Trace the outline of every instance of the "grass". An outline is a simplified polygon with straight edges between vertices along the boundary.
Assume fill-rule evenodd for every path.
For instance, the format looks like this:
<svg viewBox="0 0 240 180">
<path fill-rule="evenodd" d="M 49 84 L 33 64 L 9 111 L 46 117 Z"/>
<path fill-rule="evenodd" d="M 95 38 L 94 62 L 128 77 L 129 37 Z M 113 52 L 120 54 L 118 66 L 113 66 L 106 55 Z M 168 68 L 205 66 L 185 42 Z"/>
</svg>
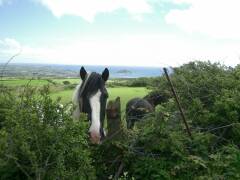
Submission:
<svg viewBox="0 0 240 180">
<path fill-rule="evenodd" d="M 74 90 L 64 90 L 63 80 L 64 81 L 68 81 L 72 84 L 79 84 L 80 80 L 79 78 L 65 79 L 54 79 L 48 78 L 50 79 L 34 79 L 30 81 L 29 79 L 3 79 L 0 83 L 1 84 L 12 87 L 23 86 L 29 83 L 30 86 L 41 86 L 49 84 L 51 88 L 52 92 L 51 95 L 53 99 L 57 99 L 59 97 L 61 98 L 61 102 L 64 104 L 70 102 L 72 99 L 72 97 Z M 112 100 L 119 96 L 121 99 L 121 103 L 122 111 L 124 111 L 127 101 L 128 101 L 132 98 L 137 97 L 142 97 L 146 95 L 149 91 L 148 89 L 141 87 L 109 87 L 108 90 L 109 96 L 109 100 Z M 110 80 L 109 82 L 113 81 L 114 80 Z"/>
<path fill-rule="evenodd" d="M 121 99 L 121 104 L 122 110 L 124 110 L 126 105 L 127 101 L 134 97 L 142 97 L 146 95 L 149 91 L 148 89 L 141 87 L 112 87 L 114 88 L 109 88 L 107 89 L 109 94 L 109 100 L 112 100 L 119 96 Z M 63 90 L 65 91 L 61 91 L 53 93 L 52 94 L 53 99 L 55 99 L 59 97 L 61 97 L 61 99 L 62 103 L 66 103 L 71 101 L 74 90 Z"/>
<path fill-rule="evenodd" d="M 8 86 L 23 86 L 29 83 L 30 85 L 35 86 L 40 86 L 47 85 L 49 82 L 46 80 L 41 79 L 43 80 L 32 79 L 34 80 L 24 79 L 2 79 L 4 80 L 0 81 L 0 85 L 1 84 Z"/>
<path fill-rule="evenodd" d="M 142 87 L 117 87 L 115 88 L 108 88 L 109 98 L 109 100 L 112 100 L 119 96 L 121 100 L 121 104 L 122 110 L 124 110 L 127 102 L 132 98 L 137 97 L 143 97 L 150 91 L 146 88 Z"/>
<path fill-rule="evenodd" d="M 54 82 L 59 84 L 63 84 L 63 81 L 68 81 L 72 84 L 79 84 L 80 83 L 80 79 L 78 78 L 71 78 L 67 79 L 53 79 Z"/>
<path fill-rule="evenodd" d="M 52 93 L 51 94 L 51 95 L 53 99 L 57 99 L 59 97 L 61 98 L 61 102 L 63 103 L 67 103 L 71 101 L 72 99 L 72 97 L 74 90 L 62 90 L 64 91 L 60 91 Z"/>
<path fill-rule="evenodd" d="M 25 79 L 3 79 L 0 83 L 1 84 L 8 86 L 23 86 L 29 83 L 29 85 L 34 86 L 41 86 L 45 85 L 50 84 L 50 85 L 54 83 L 56 84 L 63 85 L 63 81 L 68 81 L 72 84 L 79 84 L 80 80 L 79 78 L 63 79 L 55 79 L 47 78 L 45 79 L 31 79 L 33 80 Z"/>
</svg>

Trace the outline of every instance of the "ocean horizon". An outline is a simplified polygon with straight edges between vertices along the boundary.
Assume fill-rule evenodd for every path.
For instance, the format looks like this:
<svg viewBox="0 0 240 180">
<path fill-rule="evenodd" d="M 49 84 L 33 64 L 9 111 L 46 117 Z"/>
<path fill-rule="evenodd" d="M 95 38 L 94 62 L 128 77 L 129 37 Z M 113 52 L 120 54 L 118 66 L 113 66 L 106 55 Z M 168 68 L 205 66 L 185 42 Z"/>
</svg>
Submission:
<svg viewBox="0 0 240 180">
<path fill-rule="evenodd" d="M 47 76 L 64 77 L 68 78 L 73 77 L 78 77 L 79 75 L 79 71 L 82 65 L 76 65 L 54 64 L 42 64 L 20 63 L 11 63 L 6 66 L 6 67 L 4 71 L 4 75 L 5 77 L 24 76 Z M 83 65 L 85 68 L 87 72 L 96 72 L 100 73 L 105 69 L 103 68 L 108 68 L 110 73 L 110 78 L 131 78 L 150 77 L 154 77 L 161 76 L 163 72 L 161 67 L 155 67 L 121 66 L 114 66 L 92 65 Z M 4 67 L 4 63 L 0 64 L 0 70 Z"/>
</svg>

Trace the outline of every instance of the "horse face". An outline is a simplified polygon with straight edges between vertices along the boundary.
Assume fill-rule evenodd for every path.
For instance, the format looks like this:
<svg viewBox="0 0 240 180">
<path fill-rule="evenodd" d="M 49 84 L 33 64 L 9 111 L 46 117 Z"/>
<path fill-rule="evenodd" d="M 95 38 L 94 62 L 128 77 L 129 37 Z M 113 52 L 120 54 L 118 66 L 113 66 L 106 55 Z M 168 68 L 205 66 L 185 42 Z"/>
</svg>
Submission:
<svg viewBox="0 0 240 180">
<path fill-rule="evenodd" d="M 87 113 L 89 119 L 91 123 L 89 130 L 90 138 L 91 142 L 95 144 L 99 144 L 101 140 L 104 136 L 104 131 L 103 129 L 105 116 L 106 104 L 108 96 L 107 91 L 105 87 L 105 83 L 108 79 L 109 75 L 109 73 L 108 69 L 105 69 L 102 73 L 102 75 L 98 77 L 95 83 L 92 79 L 88 80 L 91 81 L 92 85 L 93 86 L 97 87 L 97 91 L 89 96 L 90 97 L 83 97 L 84 102 L 83 103 L 83 112 Z M 84 68 L 81 68 L 80 73 L 81 78 L 84 80 L 86 79 L 86 72 Z"/>
<path fill-rule="evenodd" d="M 90 97 L 89 102 L 90 102 L 91 112 L 90 116 L 91 122 L 90 128 L 89 130 L 91 142 L 95 144 L 99 144 L 101 139 L 104 137 L 104 133 L 103 129 L 104 123 L 106 106 L 107 98 L 107 94 L 106 94 L 99 89 L 97 92 L 97 93 Z"/>
</svg>

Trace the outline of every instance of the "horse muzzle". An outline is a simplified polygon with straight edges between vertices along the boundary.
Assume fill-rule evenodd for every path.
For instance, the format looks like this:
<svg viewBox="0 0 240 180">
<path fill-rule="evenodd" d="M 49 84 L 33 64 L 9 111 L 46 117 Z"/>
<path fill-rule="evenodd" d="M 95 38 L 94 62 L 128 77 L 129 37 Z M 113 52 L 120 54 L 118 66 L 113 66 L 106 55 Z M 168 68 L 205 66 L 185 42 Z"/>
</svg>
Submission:
<svg viewBox="0 0 240 180">
<path fill-rule="evenodd" d="M 101 140 L 101 136 L 100 133 L 93 131 L 91 132 L 89 132 L 90 138 L 91 143 L 96 144 L 100 144 Z"/>
</svg>

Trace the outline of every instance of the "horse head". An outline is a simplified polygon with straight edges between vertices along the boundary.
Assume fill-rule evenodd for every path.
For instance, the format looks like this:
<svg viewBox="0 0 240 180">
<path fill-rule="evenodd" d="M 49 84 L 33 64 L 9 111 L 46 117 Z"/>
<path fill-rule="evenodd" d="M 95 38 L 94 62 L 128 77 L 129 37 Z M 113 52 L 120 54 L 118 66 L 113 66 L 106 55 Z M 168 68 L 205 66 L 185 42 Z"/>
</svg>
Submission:
<svg viewBox="0 0 240 180">
<path fill-rule="evenodd" d="M 74 94 L 73 100 L 77 107 L 73 115 L 74 115 L 75 118 L 79 118 L 80 112 L 86 113 L 87 114 L 90 125 L 89 131 L 90 137 L 91 142 L 95 144 L 99 144 L 102 138 L 104 138 L 104 124 L 106 105 L 108 94 L 105 84 L 109 77 L 109 71 L 106 67 L 102 73 L 103 74 L 95 73 L 97 72 L 87 73 L 87 72 L 84 67 L 81 67 L 80 72 L 80 77 L 82 81 L 81 85 L 78 85 Z"/>
</svg>

